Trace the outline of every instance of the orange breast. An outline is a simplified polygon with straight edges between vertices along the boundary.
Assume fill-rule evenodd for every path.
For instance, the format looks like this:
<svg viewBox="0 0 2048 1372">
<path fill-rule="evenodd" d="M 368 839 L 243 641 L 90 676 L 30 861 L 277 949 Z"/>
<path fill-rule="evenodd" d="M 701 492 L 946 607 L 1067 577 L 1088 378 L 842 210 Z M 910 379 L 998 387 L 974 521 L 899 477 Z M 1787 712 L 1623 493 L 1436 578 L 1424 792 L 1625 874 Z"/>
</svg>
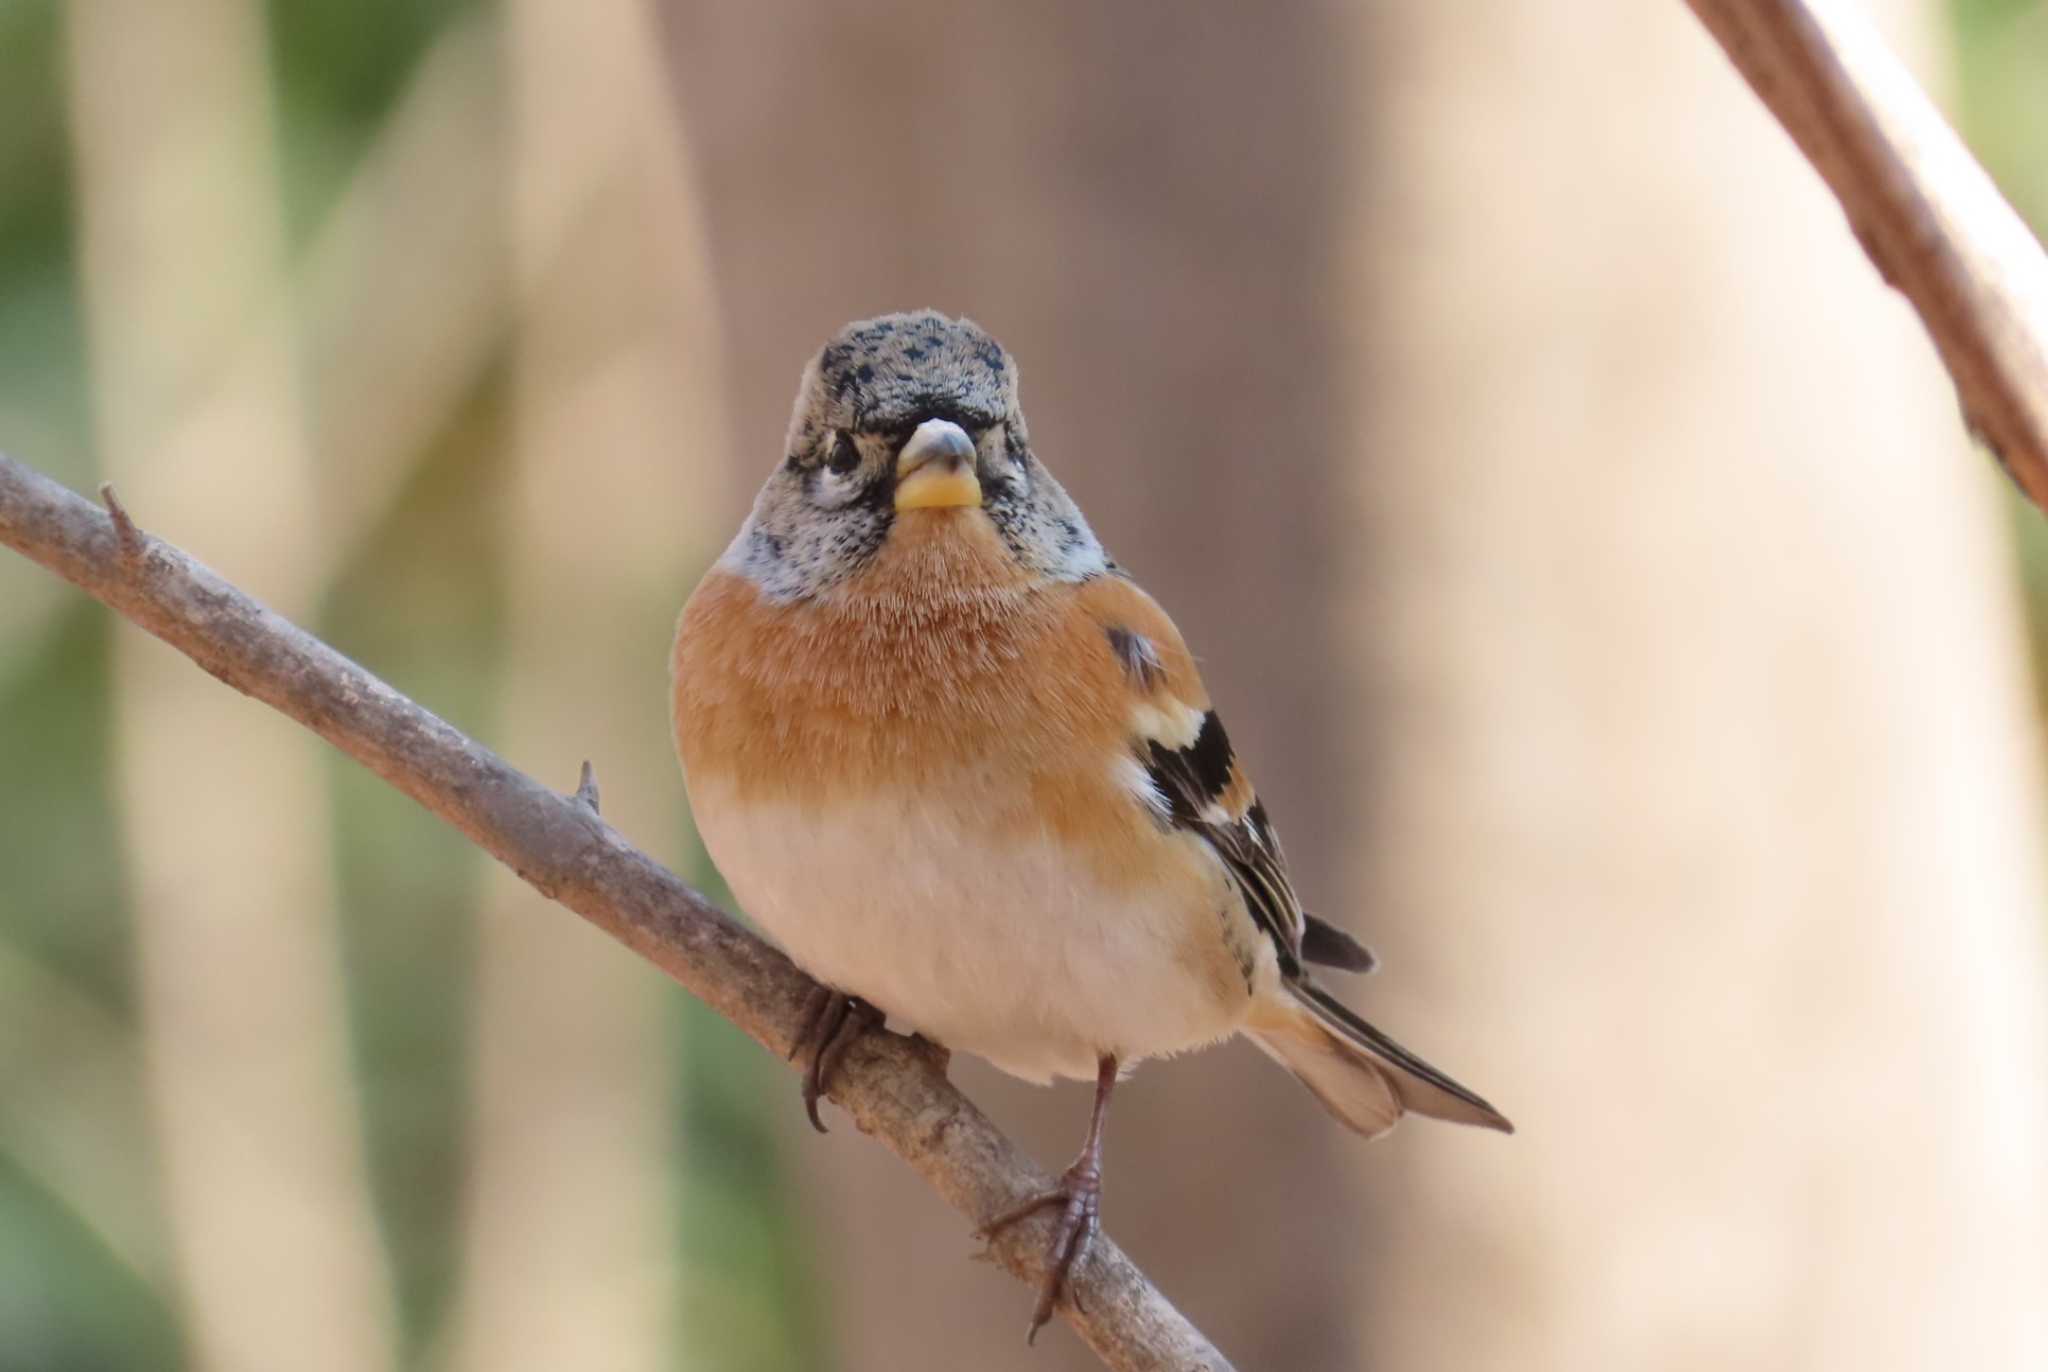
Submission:
<svg viewBox="0 0 2048 1372">
<path fill-rule="evenodd" d="M 714 568 L 682 613 L 673 656 L 675 733 L 685 769 L 692 778 L 717 778 L 741 802 L 774 802 L 819 808 L 854 801 L 875 788 L 904 787 L 957 798 L 963 814 L 991 837 L 1055 834 L 1072 843 L 1106 882 L 1156 881 L 1162 840 L 1153 821 L 1115 779 L 1116 762 L 1130 753 L 1132 711 L 1140 696 L 1110 646 L 1106 628 L 1120 624 L 1152 639 L 1165 669 L 1156 687 L 1198 707 L 1207 705 L 1191 660 L 1171 624 L 1143 592 L 1114 577 L 1075 585 L 1026 582 L 980 513 L 933 511 L 904 514 L 874 563 L 856 577 L 806 602 L 773 605 L 743 578 Z"/>
</svg>

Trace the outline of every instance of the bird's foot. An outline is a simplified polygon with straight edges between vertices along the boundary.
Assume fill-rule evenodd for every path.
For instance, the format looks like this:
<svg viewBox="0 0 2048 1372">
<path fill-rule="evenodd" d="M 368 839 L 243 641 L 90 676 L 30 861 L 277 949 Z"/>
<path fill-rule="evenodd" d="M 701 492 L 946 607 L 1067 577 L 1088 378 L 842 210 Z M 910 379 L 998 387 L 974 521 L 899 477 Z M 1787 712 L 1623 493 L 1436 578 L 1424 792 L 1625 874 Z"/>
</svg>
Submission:
<svg viewBox="0 0 2048 1372">
<path fill-rule="evenodd" d="M 1049 1320 L 1062 1292 L 1069 1289 L 1069 1277 L 1085 1258 L 1100 1228 L 1101 1170 L 1099 1160 L 1084 1154 L 1062 1174 L 1059 1184 L 1001 1212 L 976 1229 L 976 1237 L 991 1242 L 1000 1231 L 1042 1209 L 1058 1206 L 1060 1213 L 1046 1257 L 1046 1271 L 1027 1334 L 1027 1344 Z M 1077 1293 L 1072 1296 L 1078 1308 L 1080 1303 Z"/>
<path fill-rule="evenodd" d="M 793 1061 L 802 1056 L 806 1060 L 801 1093 L 809 1120 L 820 1133 L 827 1132 L 818 1114 L 818 1100 L 830 1086 L 832 1076 L 849 1047 L 863 1034 L 883 1023 L 885 1016 L 866 1001 L 822 984 L 815 987 L 806 1004 L 803 1021 L 788 1057 Z"/>
</svg>

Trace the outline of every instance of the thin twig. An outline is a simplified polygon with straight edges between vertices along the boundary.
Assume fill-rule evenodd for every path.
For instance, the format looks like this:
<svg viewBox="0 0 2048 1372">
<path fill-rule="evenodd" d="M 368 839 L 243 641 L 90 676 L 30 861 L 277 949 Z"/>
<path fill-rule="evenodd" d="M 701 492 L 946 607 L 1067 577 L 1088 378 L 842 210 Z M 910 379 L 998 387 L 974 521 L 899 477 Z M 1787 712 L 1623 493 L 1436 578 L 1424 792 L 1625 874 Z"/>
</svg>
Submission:
<svg viewBox="0 0 2048 1372">
<path fill-rule="evenodd" d="M 775 1054 L 789 1053 L 812 982 L 776 951 L 626 841 L 595 812 L 595 784 L 567 798 L 541 785 L 325 644 L 256 602 L 161 538 L 146 539 L 123 512 L 115 518 L 35 471 L 0 455 L 0 540 L 89 593 L 185 654 L 214 676 L 305 725 L 455 827 L 531 884 L 648 959 Z M 954 1208 L 975 1222 L 1048 1187 L 1050 1180 L 945 1079 L 940 1059 L 909 1039 L 876 1032 L 853 1046 L 830 1094 L 859 1127 L 906 1161 Z M 1149 1282 L 1130 1260 L 1104 1238 L 1074 1283 L 1086 1306 L 1061 1313 L 1108 1367 L 1131 1372 L 1228 1371 L 1229 1363 Z M 1041 1280 L 1050 1220 L 1018 1225 L 991 1246 L 999 1264 L 1034 1287 Z"/>
<path fill-rule="evenodd" d="M 2035 504 L 2048 511 L 2048 256 L 1933 105 L 1865 21 L 1842 5 L 1794 0 L 1688 0 L 1689 5 L 1833 190 L 1861 243 L 1885 280 L 1904 294 L 1921 317 L 1956 387 L 1966 422 Z"/>
</svg>

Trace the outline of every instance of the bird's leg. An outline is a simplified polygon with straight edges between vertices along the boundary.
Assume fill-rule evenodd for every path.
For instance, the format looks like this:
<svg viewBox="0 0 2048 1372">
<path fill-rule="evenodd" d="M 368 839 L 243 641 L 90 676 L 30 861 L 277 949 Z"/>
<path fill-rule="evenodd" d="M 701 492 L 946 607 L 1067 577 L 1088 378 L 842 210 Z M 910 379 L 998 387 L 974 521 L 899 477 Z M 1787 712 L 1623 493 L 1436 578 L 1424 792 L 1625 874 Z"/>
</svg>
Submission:
<svg viewBox="0 0 2048 1372">
<path fill-rule="evenodd" d="M 1099 1229 L 1103 1134 L 1109 1100 L 1117 1078 L 1118 1064 L 1113 1056 L 1099 1058 L 1097 1086 L 1089 1130 L 1080 1153 L 1062 1175 L 1059 1184 L 996 1215 L 978 1228 L 977 1236 L 988 1241 L 1006 1227 L 1043 1208 L 1058 1205 L 1062 1210 L 1047 1255 L 1047 1270 L 1027 1335 L 1027 1344 L 1047 1322 L 1074 1269 L 1083 1261 Z"/>
<path fill-rule="evenodd" d="M 820 984 L 813 989 L 806 1003 L 803 1020 L 789 1055 L 792 1061 L 804 1054 L 806 1061 L 801 1093 L 807 1114 L 817 1132 L 828 1132 L 820 1119 L 817 1104 L 845 1053 L 861 1035 L 884 1021 L 883 1014 L 865 1001 Z"/>
</svg>

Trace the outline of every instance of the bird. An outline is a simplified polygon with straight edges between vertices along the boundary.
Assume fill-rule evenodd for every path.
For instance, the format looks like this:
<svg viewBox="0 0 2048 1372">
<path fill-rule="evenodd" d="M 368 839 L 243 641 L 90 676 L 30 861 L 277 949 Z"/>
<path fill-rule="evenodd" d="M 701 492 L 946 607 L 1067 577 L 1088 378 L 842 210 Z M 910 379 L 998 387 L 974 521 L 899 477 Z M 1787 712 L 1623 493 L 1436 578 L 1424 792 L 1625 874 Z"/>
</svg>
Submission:
<svg viewBox="0 0 2048 1372">
<path fill-rule="evenodd" d="M 1029 1081 L 1093 1080 L 1096 1098 L 1082 1149 L 1054 1187 L 984 1221 L 984 1239 L 1045 1208 L 1058 1210 L 1029 1336 L 1048 1320 L 1100 1227 L 1104 1128 L 1115 1083 L 1136 1064 L 1245 1034 L 1348 1128 L 1374 1139 L 1409 1113 L 1512 1133 L 1495 1107 L 1388 1038 L 1318 983 L 1311 966 L 1363 973 L 1376 960 L 1353 936 L 1301 908 L 1273 825 L 1220 722 L 1189 649 L 1169 616 L 1110 555 L 1029 440 L 1012 355 L 972 320 L 924 310 L 854 321 L 829 340 L 804 368 L 782 454 L 731 543 L 690 595 L 679 620 L 671 661 L 673 730 L 699 837 L 740 905 L 816 983 L 792 1057 L 804 1056 L 803 1101 L 811 1122 L 850 1043 L 885 1021 Z"/>
</svg>

